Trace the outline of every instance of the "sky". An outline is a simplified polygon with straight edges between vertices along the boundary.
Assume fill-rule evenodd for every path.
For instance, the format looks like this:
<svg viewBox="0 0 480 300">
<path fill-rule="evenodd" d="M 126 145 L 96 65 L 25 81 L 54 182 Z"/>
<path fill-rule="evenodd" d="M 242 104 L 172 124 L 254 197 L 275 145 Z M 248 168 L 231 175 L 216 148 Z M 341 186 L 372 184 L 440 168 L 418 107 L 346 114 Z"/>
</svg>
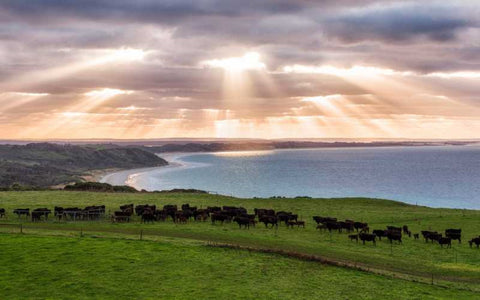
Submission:
<svg viewBox="0 0 480 300">
<path fill-rule="evenodd" d="M 182 137 L 208 138 L 395 138 L 418 139 L 480 139 L 480 1 L 457 1 L 293 0 L 261 1 L 197 0 L 193 1 L 113 0 L 0 0 L 0 139 L 144 139 Z"/>
</svg>

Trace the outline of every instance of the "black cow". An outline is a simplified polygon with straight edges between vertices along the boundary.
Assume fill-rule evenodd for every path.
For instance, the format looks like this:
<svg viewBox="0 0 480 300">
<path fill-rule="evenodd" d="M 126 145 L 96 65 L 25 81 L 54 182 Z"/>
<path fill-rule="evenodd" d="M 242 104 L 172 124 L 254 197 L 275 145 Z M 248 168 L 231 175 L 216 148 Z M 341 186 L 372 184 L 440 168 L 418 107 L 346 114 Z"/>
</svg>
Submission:
<svg viewBox="0 0 480 300">
<path fill-rule="evenodd" d="M 475 244 L 478 249 L 480 245 L 480 237 L 476 237 L 476 238 L 471 239 L 469 242 L 470 247 L 474 246 L 472 245 Z"/>
<path fill-rule="evenodd" d="M 365 242 L 368 241 L 372 241 L 375 246 L 376 244 L 376 235 L 374 234 L 364 233 L 360 233 L 359 235 L 360 241 L 361 239 L 363 243 L 365 246 Z"/>
<path fill-rule="evenodd" d="M 271 224 L 273 229 L 274 226 L 278 227 L 278 221 L 277 217 L 268 215 L 263 215 L 263 216 L 259 218 L 259 222 L 260 222 L 264 223 L 266 228 L 268 228 L 268 225 Z"/>
<path fill-rule="evenodd" d="M 447 248 L 451 248 L 451 241 L 452 239 L 448 237 L 440 237 L 438 240 L 438 242 L 441 246 L 443 249 L 443 245 L 447 245 Z"/>
<path fill-rule="evenodd" d="M 341 233 L 342 229 L 342 227 L 340 223 L 338 222 L 329 222 L 325 223 L 325 225 L 327 229 L 331 234 L 332 230 L 339 230 L 337 231 Z"/>
<path fill-rule="evenodd" d="M 359 230 L 365 231 L 364 229 L 368 228 L 368 223 L 358 222 L 354 222 L 354 227 L 358 233 Z M 368 232 L 367 230 L 366 232 Z"/>
<path fill-rule="evenodd" d="M 215 225 L 216 221 L 220 221 L 222 225 L 229 217 L 229 216 L 219 213 L 214 213 L 212 214 L 211 215 L 211 221 L 213 225 L 214 223 Z"/>
<path fill-rule="evenodd" d="M 445 236 L 451 238 L 453 240 L 458 240 L 460 244 L 461 242 L 461 229 L 446 229 L 445 232 Z"/>
<path fill-rule="evenodd" d="M 156 220 L 155 211 L 150 208 L 145 208 L 147 209 L 143 209 L 141 217 L 141 221 L 144 223 L 148 223 L 147 222 L 153 223 Z"/>
<path fill-rule="evenodd" d="M 0 208 L 0 218 L 6 217 L 5 216 L 5 209 L 4 208 Z"/>
<path fill-rule="evenodd" d="M 397 230 L 392 231 L 388 230 L 387 233 L 387 238 L 389 239 L 390 243 L 393 243 L 393 241 L 399 241 L 397 242 L 402 243 L 402 236 L 401 232 L 395 231 Z"/>
<path fill-rule="evenodd" d="M 46 222 L 47 219 L 48 221 L 48 216 L 51 212 L 51 210 L 47 208 L 39 208 L 34 210 L 33 210 L 31 214 L 32 222 L 39 221 L 40 221 L 42 217 L 44 217 Z"/>
<path fill-rule="evenodd" d="M 250 227 L 250 219 L 247 217 L 236 217 L 232 220 L 238 224 L 240 229 L 241 229 L 243 225 L 245 228 L 246 229 Z"/>
<path fill-rule="evenodd" d="M 419 239 L 419 235 L 420 234 L 417 233 L 413 234 L 415 240 Z"/>
<path fill-rule="evenodd" d="M 305 221 L 300 221 L 291 220 L 287 221 L 287 228 L 289 227 L 293 228 L 295 226 L 300 227 L 301 225 L 304 229 L 305 227 Z"/>
<path fill-rule="evenodd" d="M 434 241 L 438 241 L 442 236 L 443 235 L 437 232 L 425 231 L 421 231 L 422 234 L 425 239 L 425 240 L 427 243 L 429 239 L 433 244 Z"/>
<path fill-rule="evenodd" d="M 18 215 L 17 216 L 20 218 L 23 214 L 24 215 L 27 217 L 31 216 L 30 215 L 30 209 L 14 209 L 13 213 Z"/>
<path fill-rule="evenodd" d="M 358 234 L 352 234 L 354 235 L 349 235 L 348 237 L 351 241 L 356 240 L 357 244 L 358 242 L 359 237 Z"/>
<path fill-rule="evenodd" d="M 387 231 L 382 229 L 383 230 L 380 230 L 376 229 L 378 230 L 373 230 L 372 233 L 376 235 L 379 238 L 380 242 L 382 237 L 386 237 L 387 235 Z"/>
<path fill-rule="evenodd" d="M 353 231 L 354 229 L 354 223 L 345 221 L 345 222 L 342 221 L 338 223 L 340 224 L 342 230 L 344 229 L 349 233 Z"/>
</svg>

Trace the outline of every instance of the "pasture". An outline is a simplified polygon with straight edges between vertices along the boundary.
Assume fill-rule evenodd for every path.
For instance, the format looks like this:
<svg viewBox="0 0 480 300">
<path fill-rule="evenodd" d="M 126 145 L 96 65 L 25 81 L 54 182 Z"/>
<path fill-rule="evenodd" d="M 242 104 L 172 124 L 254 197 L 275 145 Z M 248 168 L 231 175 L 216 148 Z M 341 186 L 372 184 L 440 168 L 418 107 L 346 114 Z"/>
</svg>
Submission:
<svg viewBox="0 0 480 300">
<path fill-rule="evenodd" d="M 334 267 L 327 267 L 336 272 L 352 272 L 358 276 L 371 276 L 404 285 L 419 284 L 426 289 L 448 287 L 441 296 L 447 295 L 446 290 L 461 293 L 471 291 L 480 292 L 480 250 L 469 247 L 467 240 L 480 235 L 480 211 L 420 207 L 392 201 L 373 199 L 311 199 L 307 198 L 289 199 L 240 199 L 216 195 L 200 194 L 127 193 L 123 194 L 53 191 L 36 192 L 0 192 L 0 208 L 5 208 L 7 212 L 6 219 L 1 219 L 0 233 L 18 233 L 20 223 L 25 234 L 22 238 L 3 234 L 1 240 L 19 238 L 29 239 L 29 234 L 46 236 L 59 235 L 79 237 L 81 232 L 84 236 L 90 236 L 140 239 L 140 233 L 143 240 L 138 245 L 149 245 L 148 240 L 160 240 L 168 238 L 195 244 L 209 242 L 247 247 L 261 250 L 280 251 L 301 255 L 314 255 L 334 264 L 349 266 L 351 270 Z M 235 222 L 213 225 L 209 222 L 189 221 L 185 224 L 177 224 L 170 221 L 142 224 L 139 217 L 135 217 L 128 223 L 112 223 L 109 218 L 98 221 L 56 221 L 52 215 L 48 222 L 33 222 L 18 218 L 11 212 L 16 208 L 33 208 L 48 207 L 53 211 L 53 206 L 69 206 L 106 205 L 106 216 L 118 209 L 120 205 L 128 203 L 165 205 L 174 204 L 180 206 L 185 203 L 199 207 L 231 205 L 246 207 L 251 214 L 254 208 L 272 208 L 276 210 L 291 211 L 299 215 L 299 220 L 306 220 L 306 228 L 287 228 L 283 223 L 277 229 L 267 228 L 262 224 L 246 229 L 240 229 Z M 437 243 L 427 243 L 421 238 L 417 240 L 404 236 L 402 244 L 395 243 L 391 244 L 384 238 L 375 246 L 369 242 L 365 245 L 348 240 L 348 233 L 324 232 L 315 229 L 314 215 L 335 217 L 340 220 L 347 219 L 368 223 L 371 230 L 384 228 L 389 225 L 399 226 L 408 225 L 413 234 L 424 230 L 435 230 L 441 232 L 448 228 L 462 228 L 462 244 L 454 240 L 451 248 L 441 248 Z M 206 254 L 218 251 L 236 255 L 242 251 L 225 249 L 201 248 Z M 296 261 L 301 265 L 309 268 L 327 268 L 319 263 Z M 87 238 L 78 243 L 97 243 L 98 239 Z M 250 254 L 259 258 L 271 257 L 266 254 Z M 124 241 L 128 244 L 137 245 L 134 241 Z M 367 271 L 367 273 L 354 270 L 356 268 Z M 110 241 L 106 243 L 122 243 L 119 241 Z M 293 263 L 291 258 L 281 258 Z M 424 284 L 432 282 L 436 285 L 431 286 Z M 383 274 L 384 278 L 373 274 Z M 59 251 L 68 251 L 60 247 Z M 310 281 L 300 280 L 306 284 Z"/>
<path fill-rule="evenodd" d="M 103 299 L 226 299 L 383 299 L 389 297 L 396 299 L 421 299 L 474 298 L 474 292 L 450 290 L 435 286 L 393 279 L 367 273 L 272 255 L 244 251 L 206 247 L 201 243 L 187 239 L 159 239 L 154 242 L 107 238 L 75 237 L 0 234 L 0 248 L 2 252 L 0 268 L 0 287 L 3 299 L 22 299 L 35 298 L 68 299 L 94 298 Z"/>
</svg>

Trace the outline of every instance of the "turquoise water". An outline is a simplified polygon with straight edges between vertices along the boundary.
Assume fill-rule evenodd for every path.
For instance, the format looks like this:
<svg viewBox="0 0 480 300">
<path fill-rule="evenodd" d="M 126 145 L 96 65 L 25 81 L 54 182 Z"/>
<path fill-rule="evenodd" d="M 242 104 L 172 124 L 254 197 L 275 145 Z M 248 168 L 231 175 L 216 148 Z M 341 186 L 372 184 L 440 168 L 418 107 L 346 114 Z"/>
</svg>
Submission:
<svg viewBox="0 0 480 300">
<path fill-rule="evenodd" d="M 480 145 L 468 146 L 361 148 L 346 148 L 244 152 L 187 155 L 176 159 L 185 167 L 163 170 L 159 169 L 135 175 L 132 185 L 149 190 L 156 190 L 176 188 L 194 188 L 241 197 L 299 196 L 326 197 L 368 197 L 392 199 L 414 204 L 437 207 L 473 208 L 480 209 Z"/>
</svg>

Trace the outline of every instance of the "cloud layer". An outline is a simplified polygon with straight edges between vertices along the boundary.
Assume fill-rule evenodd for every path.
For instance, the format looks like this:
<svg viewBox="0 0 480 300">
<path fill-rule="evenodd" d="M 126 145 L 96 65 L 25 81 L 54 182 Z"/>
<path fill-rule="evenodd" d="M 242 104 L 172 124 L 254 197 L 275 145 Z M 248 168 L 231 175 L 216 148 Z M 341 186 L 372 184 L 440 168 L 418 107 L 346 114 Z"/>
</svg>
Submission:
<svg viewBox="0 0 480 300">
<path fill-rule="evenodd" d="M 480 138 L 480 6 L 477 1 L 446 2 L 442 1 L 216 1 L 210 0 L 188 1 L 139 1 L 7 0 L 0 2 L 0 132 L 1 138 L 147 138 L 181 136 L 258 137 L 269 138 L 292 137 L 386 137 L 422 138 Z"/>
</svg>

